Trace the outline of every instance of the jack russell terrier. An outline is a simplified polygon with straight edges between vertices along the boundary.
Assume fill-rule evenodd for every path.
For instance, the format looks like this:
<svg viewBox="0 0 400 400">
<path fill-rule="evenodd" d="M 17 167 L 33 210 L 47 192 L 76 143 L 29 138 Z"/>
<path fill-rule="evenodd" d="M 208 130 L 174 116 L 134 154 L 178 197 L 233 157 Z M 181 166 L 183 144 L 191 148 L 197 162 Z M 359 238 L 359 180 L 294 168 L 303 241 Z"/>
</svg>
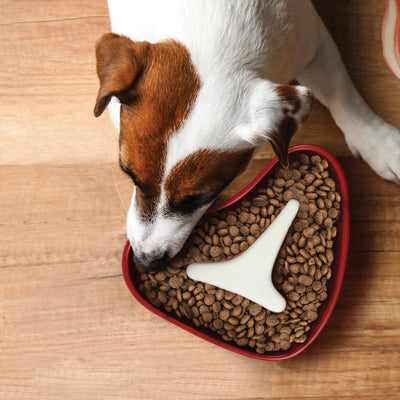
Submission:
<svg viewBox="0 0 400 400">
<path fill-rule="evenodd" d="M 112 31 L 99 38 L 96 48 L 97 70 L 100 86 L 94 112 L 96 117 L 101 115 L 107 106 L 119 134 L 121 167 L 134 181 L 134 191 L 127 219 L 127 235 L 133 249 L 136 263 L 146 270 L 159 270 L 180 250 L 195 224 L 221 191 L 247 167 L 256 146 L 270 141 L 283 166 L 288 164 L 287 153 L 289 142 L 296 129 L 309 116 L 312 94 L 329 109 L 335 121 L 344 133 L 347 144 L 353 153 L 362 157 L 383 178 L 398 181 L 400 176 L 400 132 L 377 116 L 365 103 L 351 81 L 332 38 L 309 0 L 108 0 Z M 294 80 L 305 86 L 287 84 Z"/>
</svg>

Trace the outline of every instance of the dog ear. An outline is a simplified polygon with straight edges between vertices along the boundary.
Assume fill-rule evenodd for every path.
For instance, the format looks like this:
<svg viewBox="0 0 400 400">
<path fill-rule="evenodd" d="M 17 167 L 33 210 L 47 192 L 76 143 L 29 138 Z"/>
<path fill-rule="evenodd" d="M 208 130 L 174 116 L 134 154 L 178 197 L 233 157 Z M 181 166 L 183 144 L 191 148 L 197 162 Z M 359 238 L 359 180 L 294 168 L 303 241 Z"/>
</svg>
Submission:
<svg viewBox="0 0 400 400">
<path fill-rule="evenodd" d="M 310 90 L 302 86 L 288 85 L 276 85 L 264 80 L 260 80 L 255 83 L 250 95 L 250 124 L 246 124 L 245 128 L 239 129 L 239 135 L 245 140 L 252 145 L 259 145 L 269 141 L 283 166 L 288 167 L 288 149 L 291 138 L 297 129 L 307 118 L 311 109 L 312 97 Z"/>
<path fill-rule="evenodd" d="M 135 81 L 145 65 L 148 51 L 150 44 L 147 42 L 134 42 L 126 37 L 112 33 L 108 33 L 101 36 L 96 45 L 96 52 L 97 72 L 100 82 L 100 86 L 93 114 L 97 117 L 101 115 L 107 106 L 112 96 L 117 96 L 123 103 L 123 98 L 132 87 Z"/>
</svg>

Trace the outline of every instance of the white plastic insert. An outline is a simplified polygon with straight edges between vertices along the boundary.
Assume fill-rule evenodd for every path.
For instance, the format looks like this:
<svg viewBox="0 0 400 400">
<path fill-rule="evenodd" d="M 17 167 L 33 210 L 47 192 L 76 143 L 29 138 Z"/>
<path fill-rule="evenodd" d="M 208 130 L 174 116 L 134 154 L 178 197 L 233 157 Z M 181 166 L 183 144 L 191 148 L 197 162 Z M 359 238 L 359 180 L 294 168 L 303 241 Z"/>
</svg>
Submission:
<svg viewBox="0 0 400 400">
<path fill-rule="evenodd" d="M 277 217 L 264 233 L 244 252 L 228 261 L 224 261 L 217 263 L 195 263 L 188 266 L 187 270 L 187 274 L 191 279 L 207 283 L 243 296 L 269 310 L 273 312 L 282 312 L 286 306 L 286 302 L 282 295 L 275 288 L 272 281 L 272 271 L 277 256 L 284 239 L 297 213 L 300 203 L 292 198 L 286 205 Z"/>
</svg>

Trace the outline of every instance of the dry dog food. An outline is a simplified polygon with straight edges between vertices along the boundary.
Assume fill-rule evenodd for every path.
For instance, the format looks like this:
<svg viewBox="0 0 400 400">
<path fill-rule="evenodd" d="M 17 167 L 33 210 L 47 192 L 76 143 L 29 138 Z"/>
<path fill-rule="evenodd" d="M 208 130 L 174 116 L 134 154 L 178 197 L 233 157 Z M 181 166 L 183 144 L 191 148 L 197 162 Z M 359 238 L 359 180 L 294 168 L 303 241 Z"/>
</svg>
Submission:
<svg viewBox="0 0 400 400">
<path fill-rule="evenodd" d="M 334 225 L 340 215 L 341 196 L 336 190 L 335 181 L 329 176 L 328 162 L 317 155 L 310 157 L 302 153 L 298 160 L 293 162 L 288 170 L 277 168 L 274 177 L 269 179 L 253 198 L 243 200 L 240 205 L 231 209 L 204 216 L 199 222 L 181 251 L 164 270 L 153 273 L 141 273 L 140 291 L 154 306 L 191 321 L 197 327 L 212 330 L 225 341 L 252 349 L 259 353 L 289 349 L 292 343 L 302 343 L 306 341 L 310 324 L 318 318 L 318 310 L 322 302 L 328 298 L 326 285 L 332 274 L 331 267 L 334 258 L 333 243 L 337 231 Z M 192 280 L 186 276 L 186 266 L 197 261 L 219 261 L 230 258 L 246 250 L 271 223 L 286 203 L 293 197 L 300 202 L 300 208 L 278 256 L 272 277 L 275 285 L 283 294 L 287 301 L 286 309 L 280 313 L 274 313 L 241 296 L 213 286 Z"/>
</svg>

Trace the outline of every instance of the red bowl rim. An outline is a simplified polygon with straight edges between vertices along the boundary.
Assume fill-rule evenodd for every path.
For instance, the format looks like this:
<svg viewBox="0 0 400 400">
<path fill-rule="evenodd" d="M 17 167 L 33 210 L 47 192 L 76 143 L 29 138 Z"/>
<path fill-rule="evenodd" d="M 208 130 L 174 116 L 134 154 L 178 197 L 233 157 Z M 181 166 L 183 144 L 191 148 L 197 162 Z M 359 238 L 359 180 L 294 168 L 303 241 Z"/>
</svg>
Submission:
<svg viewBox="0 0 400 400">
<path fill-rule="evenodd" d="M 319 147 L 312 145 L 299 145 L 289 148 L 289 154 L 304 152 L 312 152 L 326 159 L 330 165 L 336 176 L 337 188 L 342 197 L 341 230 L 341 245 L 335 256 L 337 260 L 336 271 L 336 277 L 332 292 L 324 304 L 326 308 L 316 321 L 316 325 L 304 343 L 287 351 L 274 354 L 269 353 L 264 355 L 255 353 L 210 336 L 208 334 L 188 325 L 179 319 L 167 314 L 150 304 L 138 291 L 132 281 L 129 270 L 129 266 L 132 259 L 131 247 L 128 239 L 124 248 L 122 260 L 122 265 L 123 275 L 127 286 L 132 294 L 139 303 L 152 312 L 157 315 L 191 333 L 207 341 L 234 352 L 252 358 L 267 361 L 281 361 L 292 358 L 298 355 L 311 345 L 321 332 L 327 323 L 335 307 L 342 285 L 346 268 L 349 242 L 349 199 L 347 183 L 344 173 L 338 161 L 327 151 Z M 242 198 L 253 189 L 274 166 L 279 162 L 276 156 L 266 166 L 253 180 L 235 195 L 220 204 L 212 205 L 207 212 L 213 212 L 229 206 Z"/>
</svg>

